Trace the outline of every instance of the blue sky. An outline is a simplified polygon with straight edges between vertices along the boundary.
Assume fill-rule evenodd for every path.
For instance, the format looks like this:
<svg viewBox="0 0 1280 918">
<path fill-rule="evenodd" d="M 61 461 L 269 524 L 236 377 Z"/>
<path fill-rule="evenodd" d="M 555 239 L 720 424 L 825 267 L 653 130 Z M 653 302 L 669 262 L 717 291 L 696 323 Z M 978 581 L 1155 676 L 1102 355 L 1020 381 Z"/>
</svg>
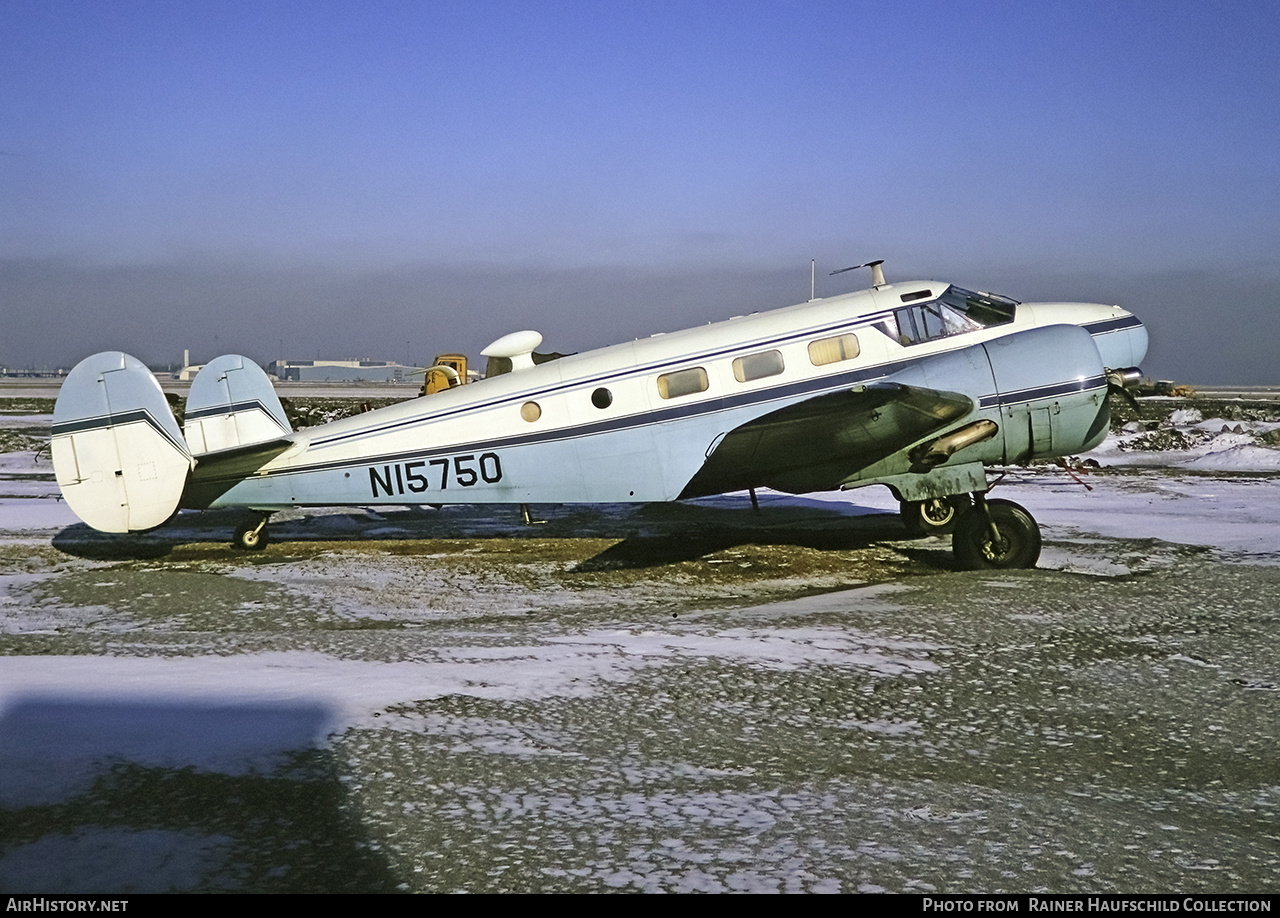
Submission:
<svg viewBox="0 0 1280 918">
<path fill-rule="evenodd" d="M 879 256 L 891 278 L 940 278 L 1020 298 L 1119 301 L 1146 319 L 1154 340 L 1148 371 L 1195 382 L 1280 383 L 1273 343 L 1280 338 L 1280 67 L 1275 66 L 1280 4 L 1183 2 L 860 3 L 576 2 L 153 3 L 2 0 L 0 25 L 0 363 L 68 364 L 99 349 L 122 348 L 151 363 L 237 350 L 253 357 L 369 356 L 420 361 L 447 349 L 471 351 L 514 328 L 539 328 L 552 348 L 574 350 L 806 299 L 810 257 L 825 271 Z M 846 275 L 820 282 L 820 295 L 866 283 Z"/>
</svg>

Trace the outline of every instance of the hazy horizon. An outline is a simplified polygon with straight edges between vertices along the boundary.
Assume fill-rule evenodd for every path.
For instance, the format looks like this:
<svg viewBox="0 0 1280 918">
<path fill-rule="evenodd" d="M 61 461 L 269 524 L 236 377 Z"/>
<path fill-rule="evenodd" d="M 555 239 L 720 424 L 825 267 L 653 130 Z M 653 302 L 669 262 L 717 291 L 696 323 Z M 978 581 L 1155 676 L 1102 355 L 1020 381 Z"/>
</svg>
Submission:
<svg viewBox="0 0 1280 918">
<path fill-rule="evenodd" d="M 477 354 L 487 342 L 520 327 L 541 330 L 548 348 L 573 352 L 808 299 L 810 258 L 817 260 L 820 297 L 867 286 L 866 271 L 826 278 L 834 268 L 882 257 L 889 280 L 940 279 L 1018 299 L 1117 302 L 1141 316 L 1152 335 L 1147 374 L 1205 384 L 1280 384 L 1272 343 L 1280 338 L 1280 156 L 1280 77 L 1271 61 L 1280 8 L 1270 3 L 698 3 L 119 3 L 9 1 L 0 8 L 0 359 L 11 367 L 69 365 L 98 350 L 122 349 L 153 365 L 238 351 L 256 360 L 365 357 L 421 363 L 446 350 Z"/>
</svg>

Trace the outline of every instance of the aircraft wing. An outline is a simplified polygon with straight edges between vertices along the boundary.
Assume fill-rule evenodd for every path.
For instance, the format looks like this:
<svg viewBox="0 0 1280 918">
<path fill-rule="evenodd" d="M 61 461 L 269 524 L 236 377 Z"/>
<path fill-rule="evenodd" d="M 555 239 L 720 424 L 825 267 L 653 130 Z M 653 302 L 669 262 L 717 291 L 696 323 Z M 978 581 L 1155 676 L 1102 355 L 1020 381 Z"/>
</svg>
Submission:
<svg viewBox="0 0 1280 918">
<path fill-rule="evenodd" d="M 891 383 L 878 383 L 822 395 L 773 411 L 724 434 L 712 445 L 706 461 L 679 496 L 683 499 L 763 486 L 792 493 L 837 489 L 851 474 L 889 456 L 969 414 L 975 407 L 974 400 L 964 394 Z"/>
</svg>

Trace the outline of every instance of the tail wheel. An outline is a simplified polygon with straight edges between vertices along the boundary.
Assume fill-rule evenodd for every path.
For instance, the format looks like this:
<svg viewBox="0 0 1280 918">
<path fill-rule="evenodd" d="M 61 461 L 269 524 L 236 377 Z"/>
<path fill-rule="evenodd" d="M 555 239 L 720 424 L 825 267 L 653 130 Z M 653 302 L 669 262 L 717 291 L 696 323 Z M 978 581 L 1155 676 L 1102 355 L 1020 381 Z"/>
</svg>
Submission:
<svg viewBox="0 0 1280 918">
<path fill-rule="evenodd" d="M 958 495 L 950 497 L 930 499 L 923 501 L 900 501 L 900 516 L 908 531 L 914 535 L 943 535 L 953 531 L 959 517 L 972 505 L 968 495 Z"/>
<path fill-rule="evenodd" d="M 967 570 L 992 569 L 1021 569 L 1034 567 L 1041 551 L 1041 537 L 1038 525 L 1026 509 L 1008 500 L 993 499 L 985 501 L 985 509 L 979 506 L 959 517 L 953 536 L 953 552 L 960 567 Z"/>
<path fill-rule="evenodd" d="M 238 525 L 233 536 L 233 546 L 243 551 L 261 551 L 269 541 L 266 525 L 268 519 L 264 516 L 248 519 Z"/>
</svg>

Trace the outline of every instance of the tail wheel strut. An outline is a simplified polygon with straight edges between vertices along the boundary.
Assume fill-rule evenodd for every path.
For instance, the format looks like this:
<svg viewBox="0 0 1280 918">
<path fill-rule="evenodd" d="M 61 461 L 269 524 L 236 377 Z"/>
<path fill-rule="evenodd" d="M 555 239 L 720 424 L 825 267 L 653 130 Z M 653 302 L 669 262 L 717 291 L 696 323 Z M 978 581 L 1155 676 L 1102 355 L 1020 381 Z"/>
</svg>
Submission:
<svg viewBox="0 0 1280 918">
<path fill-rule="evenodd" d="M 240 523 L 237 527 L 233 536 L 233 546 L 243 551 L 261 551 L 268 542 L 268 532 L 266 526 L 269 516 L 265 514 L 257 514 Z"/>
</svg>

